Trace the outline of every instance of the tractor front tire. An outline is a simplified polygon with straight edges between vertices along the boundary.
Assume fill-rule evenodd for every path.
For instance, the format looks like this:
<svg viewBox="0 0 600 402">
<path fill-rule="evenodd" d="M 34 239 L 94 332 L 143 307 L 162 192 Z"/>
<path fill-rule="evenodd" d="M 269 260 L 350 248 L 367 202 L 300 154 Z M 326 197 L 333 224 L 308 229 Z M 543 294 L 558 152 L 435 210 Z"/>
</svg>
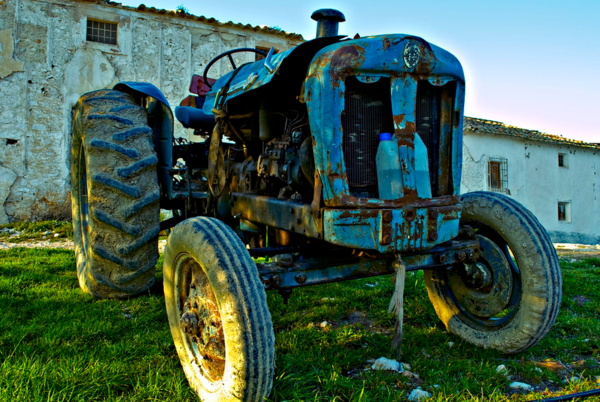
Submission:
<svg viewBox="0 0 600 402">
<path fill-rule="evenodd" d="M 265 292 L 255 264 L 245 247 L 233 230 L 219 220 L 205 217 L 194 217 L 179 223 L 170 234 L 164 255 L 163 280 L 167 314 L 174 343 L 189 384 L 203 402 L 220 402 L 239 401 L 254 402 L 263 401 L 270 393 L 274 372 L 274 334 Z"/>
<path fill-rule="evenodd" d="M 71 157 L 71 192 L 75 250 L 79 284 L 83 290 L 98 298 L 126 298 L 134 296 L 150 288 L 154 282 L 154 269 L 158 258 L 159 210 L 160 193 L 157 176 L 157 159 L 152 140 L 153 134 L 148 125 L 148 118 L 145 110 L 136 104 L 130 95 L 115 90 L 101 90 L 85 94 L 79 100 L 74 110 L 72 130 Z"/>
<path fill-rule="evenodd" d="M 424 277 L 429 296 L 438 316 L 450 331 L 469 342 L 482 347 L 495 349 L 505 353 L 517 353 L 535 345 L 546 335 L 555 321 L 560 307 L 562 292 L 562 278 L 557 254 L 546 231 L 533 214 L 516 201 L 506 196 L 489 192 L 475 192 L 461 195 L 462 214 L 460 224 L 473 227 L 480 244 L 481 256 L 477 262 L 454 266 L 451 270 L 424 270 Z"/>
</svg>

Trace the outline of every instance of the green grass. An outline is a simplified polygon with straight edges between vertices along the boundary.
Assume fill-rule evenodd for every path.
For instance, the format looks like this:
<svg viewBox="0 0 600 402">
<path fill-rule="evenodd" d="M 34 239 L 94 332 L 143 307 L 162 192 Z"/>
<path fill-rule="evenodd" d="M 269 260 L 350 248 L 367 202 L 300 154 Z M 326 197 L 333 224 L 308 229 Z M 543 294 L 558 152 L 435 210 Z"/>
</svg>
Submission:
<svg viewBox="0 0 600 402">
<path fill-rule="evenodd" d="M 73 239 L 73 231 L 72 222 L 66 221 L 47 220 L 45 221 L 23 221 L 0 225 L 0 241 L 5 242 L 20 242 L 32 240 L 63 240 L 66 238 Z M 54 237 L 55 233 L 59 236 Z"/>
<path fill-rule="evenodd" d="M 521 354 L 510 356 L 474 347 L 445 331 L 428 300 L 421 274 L 409 274 L 406 287 L 405 330 L 402 361 L 410 364 L 420 379 L 409 379 L 396 373 L 366 370 L 371 359 L 395 356 L 390 347 L 394 317 L 386 312 L 393 287 L 388 276 L 295 290 L 287 306 L 276 292 L 267 294 L 276 334 L 276 375 L 270 401 L 391 401 L 404 400 L 417 385 L 433 393 L 433 401 L 529 400 L 598 388 L 595 377 L 600 375 L 600 259 L 589 259 L 562 263 L 565 286 L 561 313 L 549 335 L 536 346 Z M 96 300 L 80 291 L 77 283 L 73 252 L 64 250 L 18 248 L 0 252 L 0 401 L 197 401 L 185 378 L 172 343 L 164 308 L 160 268 L 157 273 L 157 284 L 147 295 L 127 301 Z M 523 381 L 539 388 L 527 395 L 511 391 L 507 385 L 513 381 Z M 563 364 L 568 370 L 556 373 L 546 369 L 538 372 L 534 363 L 546 360 Z M 507 367 L 512 378 L 496 373 L 496 367 L 502 363 Z M 581 380 L 563 383 L 563 379 L 579 376 Z M 322 321 L 328 321 L 330 325 L 321 328 Z"/>
</svg>

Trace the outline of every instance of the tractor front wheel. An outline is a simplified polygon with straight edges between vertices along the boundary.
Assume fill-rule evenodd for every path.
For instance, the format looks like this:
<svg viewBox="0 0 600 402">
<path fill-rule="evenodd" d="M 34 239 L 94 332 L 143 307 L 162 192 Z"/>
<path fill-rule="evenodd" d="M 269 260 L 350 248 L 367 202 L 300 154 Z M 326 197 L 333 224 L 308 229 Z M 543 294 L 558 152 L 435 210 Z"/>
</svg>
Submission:
<svg viewBox="0 0 600 402">
<path fill-rule="evenodd" d="M 557 255 L 549 236 L 534 215 L 511 198 L 496 193 L 476 192 L 461 196 L 462 213 L 461 224 L 473 227 L 480 244 L 480 258 L 475 262 L 455 265 L 451 270 L 434 270 L 424 271 L 425 282 L 429 295 L 437 314 L 450 331 L 469 342 L 485 348 L 492 348 L 507 353 L 517 353 L 535 345 L 548 333 L 558 314 L 562 292 L 562 278 Z"/>
<path fill-rule="evenodd" d="M 219 401 L 263 401 L 270 393 L 274 371 L 274 334 L 263 285 L 260 280 L 256 265 L 235 232 L 219 220 L 205 217 L 194 217 L 179 223 L 170 234 L 164 256 L 164 290 L 167 313 L 174 343 L 189 384 L 204 402 Z"/>
</svg>

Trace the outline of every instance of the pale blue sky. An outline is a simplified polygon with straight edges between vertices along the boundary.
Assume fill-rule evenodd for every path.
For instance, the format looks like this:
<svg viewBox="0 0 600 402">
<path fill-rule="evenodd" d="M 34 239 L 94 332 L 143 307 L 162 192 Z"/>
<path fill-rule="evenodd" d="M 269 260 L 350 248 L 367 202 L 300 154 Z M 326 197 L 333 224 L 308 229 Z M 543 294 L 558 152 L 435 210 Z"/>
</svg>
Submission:
<svg viewBox="0 0 600 402">
<path fill-rule="evenodd" d="M 143 0 L 144 5 L 173 10 L 182 3 L 192 14 L 245 24 L 277 26 L 288 32 L 301 33 L 306 40 L 314 38 L 316 26 L 310 16 L 314 10 L 321 8 L 336 8 L 345 14 L 347 21 L 340 25 L 340 34 L 352 36 L 357 33 L 368 35 L 392 33 L 405 33 L 419 36 L 451 52 L 459 58 L 465 71 L 467 88 L 466 112 L 468 116 L 500 121 L 512 125 L 591 142 L 600 142 L 600 0 L 543 0 L 461 1 L 423 0 L 401 1 L 308 0 L 291 2 L 267 0 L 241 1 Z M 137 7 L 141 1 L 127 0 L 122 4 Z"/>
</svg>

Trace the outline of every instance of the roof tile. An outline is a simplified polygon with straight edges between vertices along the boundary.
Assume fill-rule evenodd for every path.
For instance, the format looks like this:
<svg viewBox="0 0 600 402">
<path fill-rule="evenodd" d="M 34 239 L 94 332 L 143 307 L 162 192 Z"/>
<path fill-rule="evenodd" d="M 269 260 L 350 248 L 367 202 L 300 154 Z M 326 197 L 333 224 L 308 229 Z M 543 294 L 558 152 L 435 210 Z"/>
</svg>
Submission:
<svg viewBox="0 0 600 402">
<path fill-rule="evenodd" d="M 75 1 L 100 4 L 107 6 L 126 10 L 147 12 L 162 15 L 168 14 L 167 15 L 184 19 L 193 19 L 219 27 L 229 27 L 233 26 L 240 29 L 263 32 L 284 37 L 293 40 L 303 41 L 305 39 L 299 34 L 286 32 L 282 30 L 269 27 L 252 26 L 249 24 L 234 23 L 230 21 L 226 23 L 222 23 L 214 18 L 209 18 L 202 16 L 197 16 L 183 12 L 173 10 L 157 9 L 153 7 L 148 7 L 141 3 L 138 7 L 132 7 L 108 0 L 76 0 Z"/>
<path fill-rule="evenodd" d="M 562 145 L 569 145 L 590 148 L 600 149 L 600 144 L 586 142 L 567 138 L 557 135 L 548 134 L 534 130 L 529 130 L 505 124 L 501 122 L 469 117 L 464 117 L 464 129 L 476 132 L 516 137 L 526 140 L 537 141 Z"/>
</svg>

